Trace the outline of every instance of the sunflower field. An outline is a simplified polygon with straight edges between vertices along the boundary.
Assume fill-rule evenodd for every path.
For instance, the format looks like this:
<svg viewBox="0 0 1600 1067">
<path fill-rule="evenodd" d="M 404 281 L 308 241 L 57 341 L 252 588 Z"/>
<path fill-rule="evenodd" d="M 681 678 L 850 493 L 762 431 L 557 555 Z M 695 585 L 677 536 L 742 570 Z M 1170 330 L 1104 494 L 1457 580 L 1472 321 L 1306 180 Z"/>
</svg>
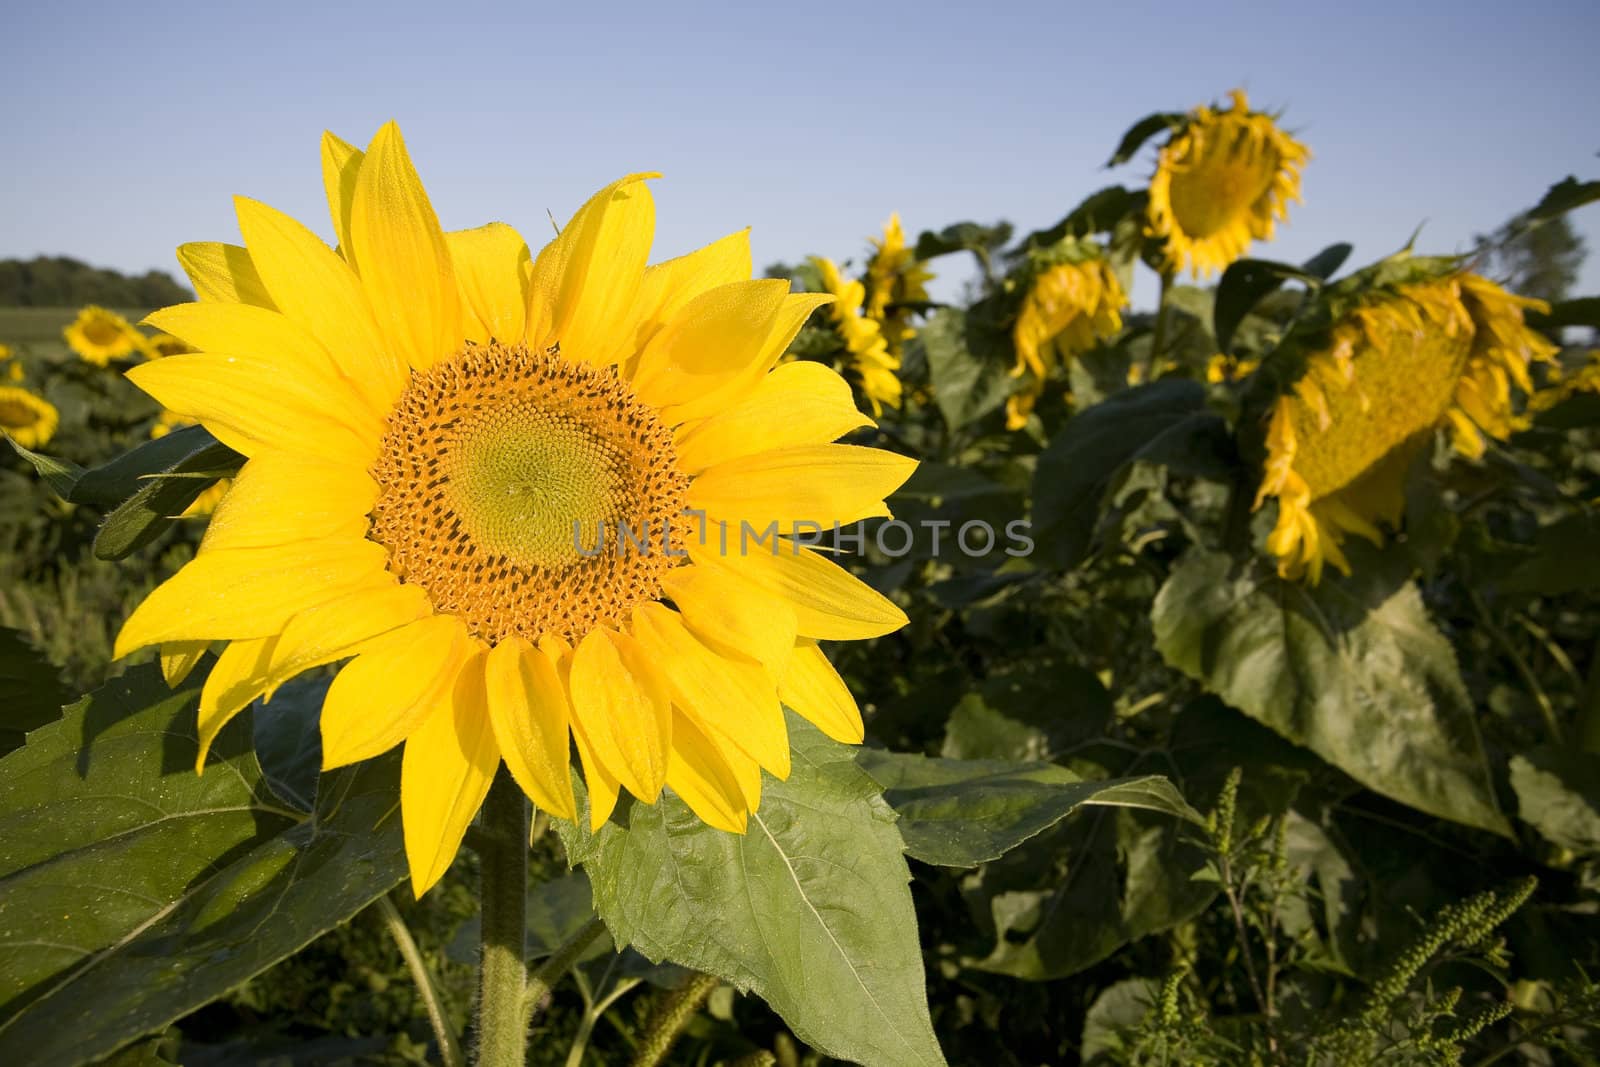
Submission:
<svg viewBox="0 0 1600 1067">
<path fill-rule="evenodd" d="M 1287 122 L 1239 93 L 1142 119 L 1108 153 L 1120 176 L 1037 233 L 983 220 L 931 228 L 889 213 L 880 235 L 756 272 L 746 230 L 654 263 L 652 173 L 603 187 L 543 245 L 500 222 L 446 233 L 393 122 L 362 148 L 326 133 L 320 162 L 334 242 L 261 202 L 236 200 L 241 244 L 199 241 L 177 248 L 191 291 L 157 277 L 64 286 L 61 261 L 0 265 L 0 465 L 0 1063 L 46 1067 L 277 1064 L 690 1065 L 1600 1065 L 1600 296 L 1573 294 L 1568 212 L 1600 200 L 1600 182 L 1562 178 L 1468 254 L 1431 254 L 1416 233 L 1370 264 L 1339 243 L 1298 264 L 1270 256 L 1316 156 Z"/>
</svg>

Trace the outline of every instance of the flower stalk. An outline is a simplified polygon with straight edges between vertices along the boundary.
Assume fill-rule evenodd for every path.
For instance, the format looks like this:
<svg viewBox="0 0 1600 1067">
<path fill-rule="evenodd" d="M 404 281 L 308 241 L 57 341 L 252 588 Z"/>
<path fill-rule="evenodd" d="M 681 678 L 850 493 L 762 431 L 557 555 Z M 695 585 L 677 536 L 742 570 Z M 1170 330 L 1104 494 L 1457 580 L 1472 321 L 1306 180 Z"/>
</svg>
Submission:
<svg viewBox="0 0 1600 1067">
<path fill-rule="evenodd" d="M 483 819 L 487 831 L 480 854 L 482 918 L 481 929 L 480 986 L 477 1021 L 478 1063 L 481 1067 L 522 1067 L 525 1061 L 527 1034 L 523 1006 L 526 978 L 524 954 L 527 854 L 527 803 L 519 787 L 503 768 L 494 780 L 484 804 Z"/>
</svg>

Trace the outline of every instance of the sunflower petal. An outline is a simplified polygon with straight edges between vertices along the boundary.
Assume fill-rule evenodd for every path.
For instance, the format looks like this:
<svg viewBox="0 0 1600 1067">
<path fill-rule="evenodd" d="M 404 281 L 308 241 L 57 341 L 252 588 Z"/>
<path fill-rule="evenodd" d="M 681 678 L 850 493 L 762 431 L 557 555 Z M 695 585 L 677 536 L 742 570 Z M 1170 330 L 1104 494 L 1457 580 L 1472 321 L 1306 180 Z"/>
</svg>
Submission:
<svg viewBox="0 0 1600 1067">
<path fill-rule="evenodd" d="M 626 176 L 597 192 L 535 259 L 530 282 L 527 339 L 530 346 L 541 349 L 558 342 L 566 359 L 600 365 L 612 364 L 624 356 L 634 338 L 639 312 L 637 298 L 654 233 L 655 219 L 654 201 L 644 180 L 658 175 L 643 173 Z"/>
<path fill-rule="evenodd" d="M 785 599 L 796 613 L 798 635 L 819 640 L 854 640 L 882 636 L 907 624 L 906 616 L 892 602 L 838 566 L 808 548 L 779 537 L 775 552 L 758 549 L 741 556 L 721 557 L 713 546 L 689 546 L 690 556 L 697 563 L 716 569 L 730 570 L 742 578 Z"/>
<path fill-rule="evenodd" d="M 848 687 L 814 641 L 802 641 L 795 647 L 779 686 L 779 695 L 783 702 L 820 729 L 831 739 L 848 744 L 860 744 L 864 737 L 864 726 L 858 706 Z"/>
<path fill-rule="evenodd" d="M 339 539 L 300 543 L 280 548 L 234 549 L 201 552 L 146 598 L 127 620 L 118 636 L 113 654 L 117 659 L 145 646 L 181 641 L 260 638 L 278 633 L 293 615 L 376 581 L 382 575 L 387 552 L 374 542 Z"/>
<path fill-rule="evenodd" d="M 657 408 L 686 403 L 742 375 L 760 359 L 788 292 L 789 282 L 777 279 L 756 279 L 722 285 L 693 297 L 657 334 L 641 352 L 632 385 L 640 397 Z"/>
<path fill-rule="evenodd" d="M 656 330 L 678 314 L 689 301 L 704 292 L 722 285 L 750 279 L 753 270 L 747 227 L 686 255 L 651 266 L 645 270 L 638 296 L 640 319 L 636 347 L 642 349 Z"/>
<path fill-rule="evenodd" d="M 401 810 L 407 858 L 415 894 L 420 897 L 439 880 L 454 860 L 467 829 L 483 804 L 499 764 L 499 751 L 485 711 L 483 657 L 479 655 L 463 666 L 454 685 L 430 716 L 421 723 L 405 744 L 401 775 Z"/>
<path fill-rule="evenodd" d="M 670 732 L 670 701 L 630 637 L 602 628 L 595 628 L 579 644 L 572 657 L 570 687 L 574 719 L 581 722 L 594 755 L 635 797 L 653 803 L 665 779 Z"/>
<path fill-rule="evenodd" d="M 717 464 L 750 455 L 796 446 L 825 444 L 861 427 L 875 423 L 856 407 L 848 382 L 828 366 L 814 361 L 797 361 L 774 368 L 739 404 L 681 431 L 676 444 L 679 467 L 692 475 Z"/>
<path fill-rule="evenodd" d="M 364 152 L 326 130 L 320 143 L 324 184 L 335 234 L 338 239 L 340 249 L 348 260 L 350 254 L 350 222 L 357 178 L 364 159 Z"/>
<path fill-rule="evenodd" d="M 884 450 L 847 445 L 827 444 L 802 446 L 755 454 L 727 461 L 705 471 L 689 486 L 688 505 L 715 520 L 751 524 L 759 528 L 776 521 L 781 527 L 807 521 L 825 525 L 850 523 L 869 517 L 891 515 L 884 499 L 907 480 L 916 467 L 916 461 Z"/>
<path fill-rule="evenodd" d="M 386 123 L 373 138 L 357 174 L 350 223 L 350 250 L 385 340 L 414 369 L 426 369 L 458 348 L 463 338 L 458 289 L 443 233 L 395 122 Z"/>
<path fill-rule="evenodd" d="M 248 461 L 238 472 L 206 529 L 202 543 L 206 549 L 271 547 L 300 541 L 345 536 L 354 541 L 364 537 L 369 523 L 367 515 L 378 495 L 376 482 L 360 467 L 270 451 Z"/>
<path fill-rule="evenodd" d="M 356 646 L 431 614 L 426 595 L 418 586 L 389 582 L 349 593 L 296 614 L 280 632 L 269 667 L 269 696 L 276 686 L 303 671 L 354 654 Z"/>
<path fill-rule="evenodd" d="M 695 635 L 723 653 L 754 659 L 779 676 L 794 644 L 797 624 L 794 611 L 784 599 L 739 578 L 736 574 L 692 565 L 673 569 L 663 579 L 663 589 L 678 608 L 686 625 Z"/>
<path fill-rule="evenodd" d="M 702 821 L 715 828 L 734 833 L 744 833 L 747 827 L 749 812 L 738 779 L 723 758 L 718 748 L 681 713 L 674 713 L 672 745 L 666 782 Z"/>
<path fill-rule="evenodd" d="M 668 408 L 662 414 L 667 423 L 674 426 L 691 420 L 705 418 L 733 405 L 752 390 L 777 363 L 804 324 L 816 309 L 832 302 L 834 298 L 827 294 L 799 293 L 786 296 L 763 344 L 753 359 L 718 385 L 710 385 L 705 393 Z"/>
<path fill-rule="evenodd" d="M 176 254 L 181 266 L 201 300 L 226 303 L 239 303 L 272 309 L 276 307 L 246 248 L 217 242 L 192 242 L 179 246 Z"/>
<path fill-rule="evenodd" d="M 505 639 L 487 654 L 485 669 L 487 708 L 499 748 L 513 777 L 536 805 L 556 816 L 568 820 L 576 819 L 576 806 L 571 784 L 569 753 L 570 712 L 566 692 L 554 664 L 545 653 L 518 636 Z"/>
<path fill-rule="evenodd" d="M 196 762 L 196 773 L 202 772 L 211 745 L 222 728 L 265 690 L 265 672 L 277 639 L 272 637 L 231 642 L 219 657 L 202 688 L 198 713 L 198 752 Z"/>
<path fill-rule="evenodd" d="M 460 289 L 465 336 L 478 343 L 496 340 L 512 343 L 521 342 L 525 331 L 528 300 L 526 276 L 531 267 L 530 253 L 526 243 L 513 227 L 497 222 L 473 229 L 449 232 L 444 235 Z"/>
<path fill-rule="evenodd" d="M 211 646 L 211 641 L 177 641 L 164 643 L 161 647 L 159 656 L 161 669 L 165 680 L 170 688 L 176 688 L 191 672 Z"/>
<path fill-rule="evenodd" d="M 448 705 L 452 687 L 472 649 L 460 621 L 449 615 L 434 615 L 415 621 L 361 645 L 360 654 L 339 672 L 329 689 L 321 713 L 324 771 L 379 755 L 407 738 L 438 709 Z"/>
</svg>

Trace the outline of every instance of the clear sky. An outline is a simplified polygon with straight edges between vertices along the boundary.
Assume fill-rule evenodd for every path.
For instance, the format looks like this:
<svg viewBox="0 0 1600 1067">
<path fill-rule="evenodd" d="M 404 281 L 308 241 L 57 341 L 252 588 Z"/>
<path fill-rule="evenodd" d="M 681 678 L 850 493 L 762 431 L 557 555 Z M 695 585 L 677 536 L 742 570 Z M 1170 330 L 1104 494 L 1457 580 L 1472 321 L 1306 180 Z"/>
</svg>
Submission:
<svg viewBox="0 0 1600 1067">
<path fill-rule="evenodd" d="M 0 116 L 0 257 L 63 253 L 122 270 L 177 269 L 171 249 L 186 240 L 238 240 L 229 197 L 238 192 L 271 202 L 328 235 L 317 142 L 326 127 L 362 145 L 385 119 L 397 117 L 446 229 L 504 219 L 538 244 L 595 188 L 628 171 L 660 169 L 657 259 L 680 253 L 737 228 L 751 225 L 757 266 L 810 253 L 860 258 L 867 237 L 896 209 L 911 233 L 965 219 L 1010 218 L 1021 232 L 1053 223 L 1087 193 L 1112 180 L 1139 185 L 1149 174 L 1151 153 L 1112 173 L 1101 166 L 1127 125 L 1153 110 L 1184 110 L 1242 85 L 1256 106 L 1276 109 L 1314 152 L 1291 224 L 1255 254 L 1298 261 L 1337 239 L 1354 241 L 1356 264 L 1393 251 L 1424 221 L 1420 251 L 1459 251 L 1566 175 L 1600 178 L 1600 3 L 1324 3 L 1293 14 L 1288 4 L 760 4 L 515 3 L 210 3 L 14 4 L 0 18 L 0 60 L 9 99 Z M 1581 289 L 1600 293 L 1600 206 L 1574 215 L 1592 250 Z"/>
</svg>

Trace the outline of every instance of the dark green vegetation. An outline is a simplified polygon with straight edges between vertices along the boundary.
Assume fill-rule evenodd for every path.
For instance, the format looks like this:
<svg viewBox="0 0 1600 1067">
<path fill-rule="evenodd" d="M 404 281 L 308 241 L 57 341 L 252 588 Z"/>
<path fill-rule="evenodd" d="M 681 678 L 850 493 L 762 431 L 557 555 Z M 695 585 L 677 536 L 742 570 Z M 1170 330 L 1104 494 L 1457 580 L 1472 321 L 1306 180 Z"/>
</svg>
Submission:
<svg viewBox="0 0 1600 1067">
<path fill-rule="evenodd" d="M 106 307 L 161 307 L 193 299 L 192 293 L 164 272 L 153 270 L 139 276 L 128 276 L 113 270 L 94 267 L 73 258 L 40 256 L 29 260 L 0 259 L 0 307 L 59 308 L 95 304 Z"/>
<path fill-rule="evenodd" d="M 1271 516 L 1248 508 L 1259 480 L 1259 418 L 1249 389 L 1204 384 L 1211 355 L 1268 356 L 1343 257 L 1234 273 L 1215 290 L 1175 287 L 1159 353 L 1153 315 L 1072 366 L 1073 407 L 1047 390 L 1039 436 L 1002 430 L 1016 294 L 1005 286 L 1009 232 L 969 224 L 922 237 L 923 255 L 980 251 L 987 279 L 966 307 L 934 308 L 906 357 L 907 393 L 932 392 L 883 424 L 878 442 L 924 460 L 891 506 L 902 521 L 951 520 L 940 553 L 923 537 L 901 557 L 867 546 L 860 573 L 904 604 L 912 625 L 891 637 L 832 650 L 868 716 L 868 747 L 846 749 L 794 719 L 795 773 L 769 789 L 752 832 L 738 839 L 698 826 L 678 801 L 632 806 L 597 832 L 547 827 L 530 852 L 527 954 L 539 962 L 580 936 L 594 908 L 629 952 L 592 941 L 532 1027 L 530 1063 L 628 1063 L 675 1019 L 684 1031 L 666 1063 L 819 1063 L 805 1042 L 885 1063 L 936 1063 L 918 1026 L 920 984 L 944 1055 L 953 1064 L 1595 1064 L 1600 1011 L 1600 597 L 1600 397 L 1578 394 L 1473 464 L 1425 450 L 1411 473 L 1405 530 L 1380 549 L 1350 545 L 1354 575 L 1310 587 L 1277 579 L 1261 545 Z M 202 432 L 85 474 L 145 438 L 154 410 L 115 376 L 28 348 L 29 376 L 63 411 L 46 478 L 19 456 L 0 457 L 5 543 L 0 746 L 0 1062 L 79 1063 L 112 1053 L 119 1064 L 420 1063 L 440 1057 L 379 897 L 386 896 L 419 945 L 455 1032 L 467 1032 L 477 938 L 473 840 L 445 882 L 418 903 L 403 883 L 392 757 L 319 776 L 316 679 L 298 683 L 225 730 L 206 776 L 193 777 L 194 710 L 205 667 L 171 693 L 149 663 L 107 669 L 108 638 L 137 597 L 191 553 L 200 524 L 164 521 L 147 475 L 227 466 Z M 998 528 L 1029 517 L 1035 553 L 971 557 L 949 550 L 955 528 L 979 518 Z M 1108 227 L 1077 212 L 1051 238 Z M 1127 386 L 1129 367 L 1166 367 L 1151 385 Z M 1581 300 L 1550 319 L 1594 327 Z M 817 328 L 797 347 L 824 358 L 831 340 Z M 760 996 L 740 995 L 694 971 L 726 977 Z"/>
</svg>

